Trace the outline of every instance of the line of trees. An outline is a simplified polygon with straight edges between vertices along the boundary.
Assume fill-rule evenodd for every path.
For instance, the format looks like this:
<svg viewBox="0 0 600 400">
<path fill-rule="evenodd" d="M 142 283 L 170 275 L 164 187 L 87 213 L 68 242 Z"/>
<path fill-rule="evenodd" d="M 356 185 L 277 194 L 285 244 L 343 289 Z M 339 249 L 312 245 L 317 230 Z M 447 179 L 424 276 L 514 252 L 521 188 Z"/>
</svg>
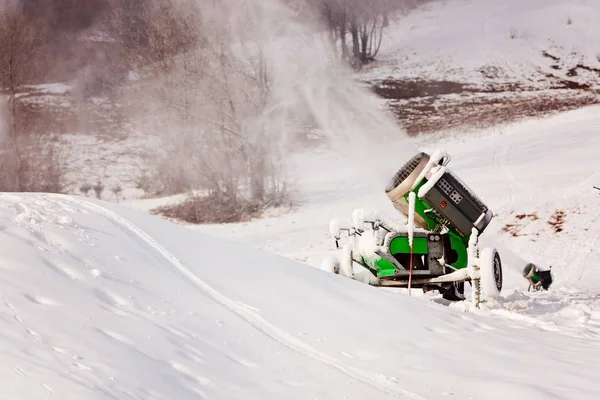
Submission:
<svg viewBox="0 0 600 400">
<path fill-rule="evenodd" d="M 110 94 L 140 131 L 161 137 L 165 146 L 145 176 L 156 194 L 193 193 L 191 204 L 196 216 L 209 203 L 221 205 L 225 211 L 211 210 L 215 213 L 254 212 L 262 207 L 283 201 L 290 190 L 284 167 L 285 133 L 298 113 L 293 82 L 283 92 L 278 86 L 287 78 L 277 51 L 271 50 L 274 41 L 301 33 L 289 28 L 292 20 L 276 3 L 260 1 L 212 0 L 5 0 L 0 7 L 0 84 L 3 90 L 3 113 L 0 189 L 19 191 L 61 191 L 59 168 L 44 167 L 45 163 L 56 163 L 58 156 L 48 142 L 28 133 L 22 122 L 21 95 L 27 85 L 63 78 L 61 72 L 82 78 L 77 92 L 85 95 Z M 303 7 L 326 28 L 338 58 L 357 68 L 373 60 L 378 53 L 391 13 L 407 5 L 404 0 L 289 0 Z"/>
<path fill-rule="evenodd" d="M 7 0 L 0 3 L 0 87 L 2 87 L 4 96 L 0 105 L 0 126 L 2 149 L 0 156 L 0 183 L 3 189 L 14 191 L 23 191 L 39 189 L 47 189 L 51 181 L 57 176 L 49 176 L 49 169 L 44 169 L 40 163 L 47 149 L 44 145 L 40 152 L 35 152 L 31 149 L 41 146 L 37 138 L 32 136 L 23 128 L 25 122 L 22 117 L 22 102 L 20 96 L 23 87 L 39 78 L 36 63 L 47 44 L 46 40 L 47 36 L 43 25 L 36 24 L 28 14 L 27 10 L 21 2 L 14 0 Z M 49 156 L 54 157 L 54 153 Z"/>
<path fill-rule="evenodd" d="M 55 131 L 41 136 L 53 123 L 50 113 L 35 113 L 27 101 L 32 85 L 67 80 L 86 64 L 92 62 L 81 50 L 85 42 L 77 40 L 77 34 L 95 24 L 99 16 L 108 10 L 108 0 L 5 0 L 0 3 L 0 191 L 34 191 L 61 192 L 65 188 L 63 163 L 56 147 Z"/>
</svg>

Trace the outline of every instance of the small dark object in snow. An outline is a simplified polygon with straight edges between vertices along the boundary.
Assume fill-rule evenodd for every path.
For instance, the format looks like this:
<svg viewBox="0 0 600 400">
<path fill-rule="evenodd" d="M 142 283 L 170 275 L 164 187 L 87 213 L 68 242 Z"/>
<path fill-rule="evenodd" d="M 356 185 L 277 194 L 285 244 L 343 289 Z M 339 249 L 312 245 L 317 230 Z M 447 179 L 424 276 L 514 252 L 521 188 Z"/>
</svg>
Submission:
<svg viewBox="0 0 600 400">
<path fill-rule="evenodd" d="M 547 290 L 553 282 L 551 272 L 551 266 L 546 270 L 541 269 L 536 265 L 532 263 L 528 263 L 523 270 L 523 274 L 524 278 L 528 280 L 530 284 L 528 291 L 532 289 L 536 291 L 541 290 Z"/>
</svg>

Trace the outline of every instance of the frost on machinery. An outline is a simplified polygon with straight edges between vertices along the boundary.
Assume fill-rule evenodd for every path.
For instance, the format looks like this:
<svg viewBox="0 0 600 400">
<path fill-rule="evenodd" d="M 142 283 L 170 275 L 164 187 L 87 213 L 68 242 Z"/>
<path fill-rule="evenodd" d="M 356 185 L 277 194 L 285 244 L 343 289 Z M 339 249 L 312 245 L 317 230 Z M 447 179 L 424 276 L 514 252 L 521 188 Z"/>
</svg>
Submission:
<svg viewBox="0 0 600 400">
<path fill-rule="evenodd" d="M 475 304 L 479 305 L 482 290 L 487 299 L 499 296 L 502 286 L 502 269 L 500 256 L 494 248 L 478 248 L 478 239 L 493 218 L 493 212 L 447 167 L 451 157 L 441 150 L 431 154 L 420 153 L 411 158 L 393 177 L 385 192 L 395 207 L 404 217 L 402 223 L 379 213 L 368 213 L 361 209 L 355 210 L 351 221 L 331 220 L 330 232 L 342 254 L 340 258 L 328 257 L 322 263 L 323 269 L 377 286 L 419 288 L 425 291 L 437 290 L 448 300 L 464 300 L 464 282 L 471 282 L 474 288 L 473 295 Z M 344 232 L 348 242 L 340 245 Z M 366 269 L 355 270 L 356 263 Z"/>
</svg>

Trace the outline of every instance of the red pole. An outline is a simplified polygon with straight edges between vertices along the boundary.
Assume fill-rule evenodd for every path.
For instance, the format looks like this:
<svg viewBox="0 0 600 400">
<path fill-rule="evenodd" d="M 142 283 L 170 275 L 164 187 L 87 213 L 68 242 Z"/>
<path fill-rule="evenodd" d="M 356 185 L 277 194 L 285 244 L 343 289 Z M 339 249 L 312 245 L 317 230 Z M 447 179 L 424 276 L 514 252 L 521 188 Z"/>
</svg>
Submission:
<svg viewBox="0 0 600 400">
<path fill-rule="evenodd" d="M 410 254 L 410 263 L 409 276 L 408 293 L 410 297 L 411 295 L 411 288 L 412 278 L 413 260 L 413 249 L 411 245 Z"/>
</svg>

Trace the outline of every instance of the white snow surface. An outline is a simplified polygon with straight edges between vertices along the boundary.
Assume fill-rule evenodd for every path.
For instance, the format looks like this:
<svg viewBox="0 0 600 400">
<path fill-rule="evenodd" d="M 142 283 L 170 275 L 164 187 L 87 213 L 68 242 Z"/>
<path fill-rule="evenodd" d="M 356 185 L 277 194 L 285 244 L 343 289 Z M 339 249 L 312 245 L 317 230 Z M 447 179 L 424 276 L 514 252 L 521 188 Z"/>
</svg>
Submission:
<svg viewBox="0 0 600 400">
<path fill-rule="evenodd" d="M 600 184 L 600 107 L 593 106 L 543 119 L 538 119 L 492 128 L 477 134 L 467 135 L 456 132 L 450 136 L 428 136 L 403 140 L 364 152 L 373 155 L 370 177 L 362 161 L 337 152 L 305 155 L 298 160 L 298 174 L 305 174 L 299 182 L 304 204 L 296 211 L 282 216 L 238 224 L 202 226 L 195 229 L 254 245 L 318 268 L 323 258 L 337 253 L 332 238 L 328 235 L 327 224 L 331 218 L 349 218 L 355 207 L 381 211 L 392 217 L 403 219 L 393 208 L 384 193 L 385 181 L 380 172 L 398 168 L 414 153 L 421 149 L 430 153 L 440 148 L 448 151 L 452 158 L 448 168 L 458 175 L 495 213 L 495 217 L 480 239 L 480 247 L 493 246 L 499 250 L 504 269 L 504 286 L 501 299 L 483 306 L 493 317 L 514 322 L 519 326 L 527 325 L 559 334 L 565 342 L 559 346 L 569 347 L 572 338 L 596 344 L 600 336 L 600 251 L 597 245 L 600 239 L 599 215 L 597 211 L 600 195 L 592 186 Z M 544 267 L 552 266 L 555 282 L 550 291 L 542 293 L 527 293 L 528 284 L 521 272 L 528 261 Z M 467 302 L 452 304 L 451 309 L 470 310 L 471 304 Z M 515 358 L 515 368 L 528 358 L 524 356 Z M 600 373 L 600 363 L 594 362 L 588 367 Z M 439 301 L 433 294 L 419 294 L 429 300 Z M 553 398 L 548 392 L 538 398 Z M 394 290 L 394 294 L 407 294 L 402 290 Z M 566 378 L 550 386 L 564 384 Z M 564 221 L 556 225 L 557 218 Z"/>
<path fill-rule="evenodd" d="M 548 85 L 547 74 L 600 88 L 600 77 L 598 72 L 578 68 L 576 76 L 568 76 L 569 70 L 580 64 L 600 70 L 600 50 L 597 45 L 600 40 L 600 8 L 597 0 L 442 0 L 431 2 L 398 18 L 385 32 L 378 60 L 360 77 L 365 80 L 374 80 L 390 78 L 406 78 L 444 80 L 484 84 L 490 83 L 515 82 L 542 88 Z M 559 60 L 544 56 L 545 52 Z"/>
<path fill-rule="evenodd" d="M 309 398 L 332 399 L 441 399 L 450 396 L 463 399 L 596 399 L 600 394 L 596 379 L 600 370 L 600 311 L 596 211 L 597 194 L 590 186 L 600 178 L 597 152 L 600 108 L 592 107 L 543 120 L 504 127 L 481 135 L 441 140 L 430 138 L 397 142 L 399 152 L 444 147 L 453 157 L 449 165 L 498 215 L 481 238 L 482 244 L 498 246 L 505 266 L 505 289 L 501 298 L 475 310 L 466 302 L 446 306 L 431 294 L 408 297 L 405 291 L 377 288 L 316 269 L 333 246 L 326 227 L 330 218 L 363 205 L 393 213 L 376 173 L 369 181 L 364 165 L 354 166 L 338 154 L 310 155 L 312 162 L 303 164 L 303 206 L 293 213 L 244 224 L 201 227 L 195 231 L 130 208 L 76 197 L 38 194 L 0 194 L 0 347 L 2 386 L 0 399 L 158 399 Z M 528 293 L 519 272 L 529 259 L 543 266 L 553 264 L 557 282 L 548 293 Z M 538 213 L 516 238 L 501 230 L 520 213 Z M 567 211 L 562 231 L 556 233 L 546 220 L 558 207 Z M 378 163 L 402 164 L 403 158 L 377 157 Z M 252 247 L 259 247 L 307 262 L 303 264 Z M 202 233 L 200 229 L 236 239 L 228 242 Z M 524 233 L 536 232 L 535 242 Z"/>
<path fill-rule="evenodd" d="M 384 194 L 385 181 L 409 158 L 419 150 L 431 153 L 442 147 L 453 157 L 448 168 L 456 174 L 494 211 L 496 216 L 481 238 L 482 242 L 508 248 L 523 261 L 527 260 L 542 266 L 552 265 L 559 282 L 564 278 L 563 284 L 597 290 L 600 280 L 599 251 L 594 245 L 600 234 L 596 209 L 600 199 L 599 192 L 592 187 L 600 184 L 600 107 L 593 106 L 543 119 L 535 119 L 488 129 L 477 134 L 445 133 L 439 136 L 432 135 L 390 142 L 363 152 L 371 157 L 371 168 L 364 165 L 365 160 L 346 156 L 344 152 L 306 153 L 296 160 L 301 205 L 296 211 L 277 217 L 236 224 L 197 226 L 193 228 L 228 238 L 250 243 L 264 249 L 316 266 L 334 244 L 328 233 L 327 224 L 331 218 L 350 219 L 355 208 L 379 211 L 393 218 L 402 219 Z M 566 213 L 563 231 L 556 233 L 549 221 L 558 209 Z M 502 231 L 507 224 L 514 224 L 519 233 L 515 236 Z M 538 214 L 537 219 L 517 218 L 518 214 Z M 520 267 L 516 283 L 521 284 Z"/>
<path fill-rule="evenodd" d="M 600 268 L 598 194 L 591 186 L 600 184 L 600 107 L 590 107 L 548 118 L 492 128 L 474 135 L 429 136 L 358 148 L 321 149 L 294 157 L 300 204 L 291 212 L 246 223 L 195 227 L 177 225 L 144 212 L 165 199 L 132 202 L 126 207 L 79 197 L 38 194 L 0 194 L 0 399 L 324 399 L 600 399 Z M 376 288 L 319 270 L 322 259 L 336 253 L 327 225 L 332 218 L 351 219 L 353 209 L 362 208 L 401 219 L 383 192 L 387 179 L 417 150 L 446 150 L 453 157 L 449 166 L 496 214 L 479 242 L 498 248 L 504 267 L 503 296 L 474 310 L 469 301 L 448 305 L 435 294 Z M 391 26 L 378 61 L 360 79 L 411 78 L 452 80 L 484 84 L 501 80 L 545 87 L 544 72 L 562 77 L 579 62 L 599 69 L 600 11 L 596 0 L 444 0 L 422 7 Z M 548 292 L 530 294 L 520 272 L 528 261 L 552 269 L 556 281 Z M 580 72 L 569 79 L 599 87 L 595 73 Z M 49 96 L 63 92 L 64 87 L 42 87 Z M 541 54 L 546 51 L 561 58 L 557 62 Z"/>
<path fill-rule="evenodd" d="M 0 199 L 1 248 L 0 315 L 1 399 L 199 399 L 319 398 L 324 399 L 440 399 L 448 397 L 483 399 L 525 398 L 530 399 L 594 399 L 600 394 L 597 382 L 598 337 L 569 337 L 523 319 L 498 317 L 485 311 L 465 313 L 461 310 L 375 288 L 239 244 L 223 241 L 138 211 L 76 197 L 36 194 L 1 194 Z"/>
</svg>

